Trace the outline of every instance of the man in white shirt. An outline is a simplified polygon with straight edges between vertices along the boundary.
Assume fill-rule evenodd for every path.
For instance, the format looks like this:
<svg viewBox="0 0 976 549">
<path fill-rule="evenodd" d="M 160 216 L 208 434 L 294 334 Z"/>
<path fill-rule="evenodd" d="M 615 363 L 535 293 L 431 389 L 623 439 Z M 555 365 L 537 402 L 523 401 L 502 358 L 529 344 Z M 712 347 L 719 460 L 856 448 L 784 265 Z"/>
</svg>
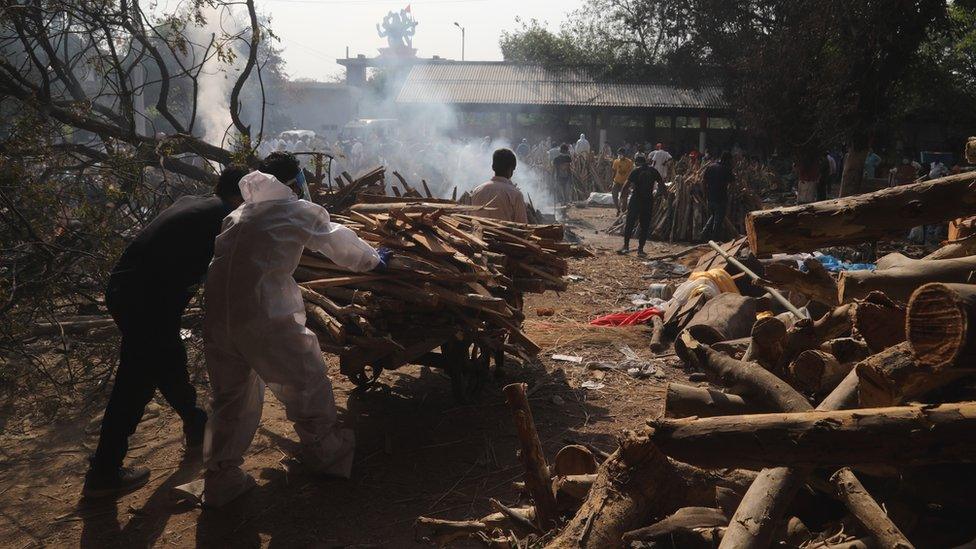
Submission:
<svg viewBox="0 0 976 549">
<path fill-rule="evenodd" d="M 672 161 L 672 156 L 664 148 L 662 143 L 657 143 L 653 152 L 649 155 L 649 164 L 657 170 L 661 176 L 662 180 L 668 181 L 669 166 Z"/>
<path fill-rule="evenodd" d="M 494 151 L 492 159 L 492 166 L 495 176 L 490 180 L 476 187 L 471 194 L 472 204 L 476 206 L 486 206 L 493 209 L 474 212 L 476 216 L 512 222 L 527 223 L 527 209 L 523 195 L 511 180 L 517 165 L 516 155 L 509 149 L 504 148 Z"/>
</svg>

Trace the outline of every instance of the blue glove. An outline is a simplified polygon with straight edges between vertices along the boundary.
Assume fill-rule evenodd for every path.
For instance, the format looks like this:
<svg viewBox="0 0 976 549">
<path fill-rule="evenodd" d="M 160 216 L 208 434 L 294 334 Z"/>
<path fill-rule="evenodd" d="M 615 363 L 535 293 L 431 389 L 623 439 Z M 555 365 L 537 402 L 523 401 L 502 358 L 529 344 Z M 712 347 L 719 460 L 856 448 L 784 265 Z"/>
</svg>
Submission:
<svg viewBox="0 0 976 549">
<path fill-rule="evenodd" d="M 379 264 L 377 266 L 374 270 L 381 271 L 386 270 L 388 267 L 390 262 L 393 257 L 393 251 L 387 248 L 383 247 L 377 250 L 380 260 Z"/>
</svg>

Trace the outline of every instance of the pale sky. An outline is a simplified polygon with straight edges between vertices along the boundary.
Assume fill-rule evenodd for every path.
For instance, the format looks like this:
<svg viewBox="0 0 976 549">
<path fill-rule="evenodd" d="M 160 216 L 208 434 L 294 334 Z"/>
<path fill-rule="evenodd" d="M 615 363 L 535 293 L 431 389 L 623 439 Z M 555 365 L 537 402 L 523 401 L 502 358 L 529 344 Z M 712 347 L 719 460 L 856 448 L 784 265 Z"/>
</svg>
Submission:
<svg viewBox="0 0 976 549">
<path fill-rule="evenodd" d="M 452 59 L 461 59 L 461 31 L 452 24 L 456 21 L 465 27 L 466 39 L 465 60 L 502 60 L 498 42 L 502 30 L 516 29 L 515 16 L 528 20 L 534 18 L 548 23 L 550 28 L 557 29 L 568 13 L 581 5 L 583 0 L 566 0 L 562 2 L 528 0 L 255 0 L 259 11 L 270 15 L 272 31 L 279 37 L 289 76 L 323 80 L 344 70 L 334 59 L 345 57 L 347 45 L 352 57 L 361 53 L 371 57 L 378 54 L 378 48 L 387 46 L 386 40 L 377 35 L 376 26 L 390 10 L 401 10 L 409 3 L 415 19 L 419 22 L 412 42 L 421 57 L 439 56 Z"/>
</svg>

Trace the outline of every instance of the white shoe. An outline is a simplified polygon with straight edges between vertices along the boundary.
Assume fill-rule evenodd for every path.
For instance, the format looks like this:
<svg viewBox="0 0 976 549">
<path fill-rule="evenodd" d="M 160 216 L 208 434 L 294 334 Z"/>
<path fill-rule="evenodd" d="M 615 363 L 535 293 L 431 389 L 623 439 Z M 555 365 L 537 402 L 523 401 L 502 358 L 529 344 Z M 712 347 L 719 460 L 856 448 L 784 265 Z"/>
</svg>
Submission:
<svg viewBox="0 0 976 549">
<path fill-rule="evenodd" d="M 204 475 L 204 486 L 202 498 L 202 506 L 210 508 L 220 507 L 236 499 L 256 486 L 256 481 L 252 476 L 246 473 L 238 467 L 206 471 Z"/>
<path fill-rule="evenodd" d="M 310 469 L 318 474 L 337 477 L 347 479 L 351 477 L 355 446 L 355 435 L 351 429 L 340 429 L 336 431 L 335 436 L 331 436 L 314 445 L 303 445 L 303 463 Z"/>
</svg>

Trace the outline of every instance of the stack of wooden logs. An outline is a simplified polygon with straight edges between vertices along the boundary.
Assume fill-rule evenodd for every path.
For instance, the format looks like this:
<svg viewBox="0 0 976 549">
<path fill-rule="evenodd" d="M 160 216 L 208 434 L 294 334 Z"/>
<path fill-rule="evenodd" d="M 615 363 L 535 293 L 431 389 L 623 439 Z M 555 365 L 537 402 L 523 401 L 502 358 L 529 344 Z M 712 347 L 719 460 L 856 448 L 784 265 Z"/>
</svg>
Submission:
<svg viewBox="0 0 976 549">
<path fill-rule="evenodd" d="M 327 259 L 306 252 L 295 275 L 303 290 L 310 327 L 318 334 L 323 350 L 340 355 L 344 372 L 353 372 L 364 364 L 386 363 L 393 368 L 454 338 L 482 342 L 485 346 L 523 356 L 536 354 L 538 347 L 521 332 L 521 293 L 566 289 L 567 258 L 588 253 L 563 241 L 563 228 L 559 225 L 524 225 L 474 217 L 476 207 L 373 196 L 374 203 L 356 204 L 344 212 L 333 214 L 333 219 L 355 231 L 362 238 L 377 247 L 389 247 L 395 254 L 386 271 L 361 274 L 347 272 Z"/>
<path fill-rule="evenodd" d="M 676 175 L 666 194 L 663 198 L 659 195 L 655 197 L 655 205 L 651 225 L 651 239 L 673 242 L 689 242 L 699 240 L 709 217 L 703 184 L 703 176 L 706 165 L 697 164 L 686 168 L 683 173 Z M 763 168 L 751 164 L 745 164 L 734 168 L 736 179 L 729 190 L 729 199 L 724 227 L 727 235 L 744 234 L 746 214 L 762 207 L 761 198 L 748 186 L 755 178 L 755 171 Z M 608 229 L 609 234 L 622 234 L 625 217 L 623 214 Z"/>
<path fill-rule="evenodd" d="M 976 484 L 976 367 L 976 284 L 969 284 L 976 262 L 971 242 L 952 242 L 928 258 L 883 257 L 878 270 L 842 273 L 838 280 L 812 259 L 804 271 L 783 262 L 756 264 L 755 296 L 726 294 L 690 306 L 674 349 L 690 370 L 704 373 L 712 387 L 672 383 L 667 388 L 664 414 L 619 437 L 620 446 L 591 473 L 550 468 L 537 443 L 527 406 L 507 390 L 521 444 L 528 504 L 517 507 L 494 506 L 499 513 L 477 523 L 471 531 L 498 547 L 539 546 L 558 548 L 598 548 L 661 543 L 665 546 L 738 548 L 795 547 L 954 547 L 976 543 L 976 503 L 971 496 Z M 952 176 L 927 187 L 911 186 L 913 212 L 930 212 L 927 201 L 960 180 Z M 816 313 L 812 319 L 782 311 L 762 292 L 773 287 L 791 291 L 791 300 Z M 763 242 L 768 253 L 780 251 L 770 242 L 790 243 L 766 232 L 777 225 L 776 211 L 763 214 L 763 229 L 755 224 L 749 240 Z M 943 209 L 944 218 L 976 214 L 971 191 Z M 858 198 L 884 210 L 903 196 L 889 190 Z M 815 216 L 844 215 L 846 203 L 813 205 Z M 918 216 L 884 221 L 888 232 L 917 223 Z M 785 208 L 784 223 L 808 223 Z M 836 238 L 836 233 L 811 231 L 804 238 Z M 878 228 L 866 222 L 859 231 L 874 239 Z M 437 533 L 458 532 L 457 525 L 441 522 Z M 858 241 L 851 226 L 843 234 L 847 243 Z M 926 213 L 923 223 L 935 222 L 936 214 Z M 419 520 L 420 526 L 433 527 L 428 518 Z"/>
<path fill-rule="evenodd" d="M 586 200 L 592 192 L 600 193 L 609 192 L 612 181 L 612 159 L 593 152 L 574 154 L 571 169 L 573 178 L 571 192 L 567 199 L 572 201 Z"/>
</svg>

